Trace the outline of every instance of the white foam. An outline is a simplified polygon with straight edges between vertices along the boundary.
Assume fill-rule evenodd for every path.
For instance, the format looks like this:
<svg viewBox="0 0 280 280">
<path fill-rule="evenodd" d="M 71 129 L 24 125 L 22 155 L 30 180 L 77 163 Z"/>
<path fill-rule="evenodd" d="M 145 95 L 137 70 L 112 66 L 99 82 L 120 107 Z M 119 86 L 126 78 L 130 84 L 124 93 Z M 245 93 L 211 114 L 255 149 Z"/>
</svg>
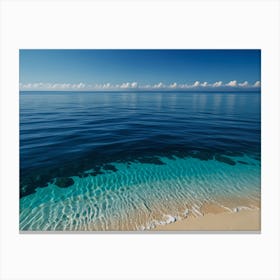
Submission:
<svg viewBox="0 0 280 280">
<path fill-rule="evenodd" d="M 183 213 L 184 217 L 187 217 L 189 214 L 189 209 L 186 209 Z"/>
<path fill-rule="evenodd" d="M 166 224 L 168 224 L 176 222 L 177 218 L 177 217 L 169 215 L 166 215 L 167 219 L 166 220 Z"/>
<path fill-rule="evenodd" d="M 137 228 L 137 230 L 141 231 L 154 229 L 155 228 L 158 226 L 160 226 L 176 222 L 176 221 L 182 219 L 178 216 L 173 216 L 168 214 L 163 216 L 164 218 L 161 220 L 154 220 L 147 224 L 145 225 L 147 226 L 142 225 Z"/>
<path fill-rule="evenodd" d="M 253 210 L 251 208 L 244 206 L 239 206 L 235 208 L 234 207 L 233 212 L 238 212 L 242 210 Z"/>
</svg>

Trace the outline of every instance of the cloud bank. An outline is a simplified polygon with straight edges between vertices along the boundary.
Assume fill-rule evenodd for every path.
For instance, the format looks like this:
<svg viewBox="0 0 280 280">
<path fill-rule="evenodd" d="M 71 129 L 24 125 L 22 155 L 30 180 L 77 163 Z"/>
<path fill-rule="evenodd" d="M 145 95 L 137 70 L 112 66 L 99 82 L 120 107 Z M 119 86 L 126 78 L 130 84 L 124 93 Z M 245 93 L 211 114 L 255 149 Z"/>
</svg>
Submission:
<svg viewBox="0 0 280 280">
<path fill-rule="evenodd" d="M 237 80 L 233 80 L 226 83 L 224 83 L 221 81 L 217 81 L 213 83 L 210 83 L 206 81 L 195 81 L 189 84 L 182 84 L 175 82 L 168 84 L 164 84 L 163 82 L 159 82 L 154 84 L 140 84 L 136 81 L 130 82 L 125 82 L 118 84 L 105 83 L 103 84 L 89 84 L 81 82 L 77 83 L 44 83 L 40 82 L 34 83 L 20 83 L 18 88 L 22 91 L 42 90 L 49 91 L 60 91 L 93 90 L 99 91 L 104 90 L 158 90 L 162 89 L 169 90 L 173 90 L 202 89 L 202 90 L 214 88 L 261 88 L 261 81 L 256 81 L 251 84 L 247 81 L 243 81 L 239 83 Z"/>
<path fill-rule="evenodd" d="M 237 81 L 235 80 L 231 81 L 230 82 L 225 85 L 231 87 L 236 87 L 237 85 Z"/>
</svg>

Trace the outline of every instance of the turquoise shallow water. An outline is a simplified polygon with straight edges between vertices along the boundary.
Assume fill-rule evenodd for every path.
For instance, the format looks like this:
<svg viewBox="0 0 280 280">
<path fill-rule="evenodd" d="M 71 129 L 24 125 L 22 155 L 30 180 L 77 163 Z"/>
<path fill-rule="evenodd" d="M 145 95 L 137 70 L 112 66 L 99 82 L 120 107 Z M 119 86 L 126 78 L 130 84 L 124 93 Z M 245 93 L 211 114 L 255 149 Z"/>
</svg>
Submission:
<svg viewBox="0 0 280 280">
<path fill-rule="evenodd" d="M 182 218 L 191 213 L 196 216 L 201 215 L 200 208 L 204 203 L 216 203 L 230 211 L 234 211 L 236 207 L 245 207 L 254 208 L 255 202 L 260 200 L 260 161 L 245 155 L 241 157 L 232 157 L 238 164 L 231 165 L 215 160 L 202 160 L 190 157 L 184 158 L 159 158 L 165 164 L 159 165 L 137 162 L 128 164 L 124 163 L 110 163 L 118 168 L 117 172 L 107 171 L 103 174 L 81 178 L 73 176 L 74 184 L 66 189 L 60 188 L 53 183 L 49 183 L 47 187 L 37 189 L 35 193 L 21 199 L 20 218 L 20 230 L 139 230 L 150 229 L 160 224 L 169 223 Z M 237 201 L 245 197 L 248 201 L 246 205 L 234 204 L 229 207 L 224 201 L 233 198 Z"/>
</svg>

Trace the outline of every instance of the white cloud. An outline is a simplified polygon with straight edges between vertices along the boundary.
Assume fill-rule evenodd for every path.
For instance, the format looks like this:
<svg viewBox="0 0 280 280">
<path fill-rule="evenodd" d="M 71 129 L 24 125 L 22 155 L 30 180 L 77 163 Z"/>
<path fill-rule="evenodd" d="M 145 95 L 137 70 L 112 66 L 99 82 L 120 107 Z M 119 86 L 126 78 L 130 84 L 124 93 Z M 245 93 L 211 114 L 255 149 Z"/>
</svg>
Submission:
<svg viewBox="0 0 280 280">
<path fill-rule="evenodd" d="M 176 88 L 177 87 L 177 83 L 175 82 L 168 87 L 172 88 Z"/>
<path fill-rule="evenodd" d="M 96 84 L 92 87 L 95 89 L 99 89 L 103 87 L 104 86 L 100 84 Z"/>
<path fill-rule="evenodd" d="M 71 88 L 71 84 L 69 83 L 65 84 L 67 83 L 65 83 L 61 85 L 61 88 L 66 89 L 67 89 Z"/>
<path fill-rule="evenodd" d="M 34 83 L 33 86 L 34 88 L 38 88 L 43 84 L 41 83 Z"/>
<path fill-rule="evenodd" d="M 83 83 L 82 82 L 77 84 L 65 83 L 44 83 L 40 82 L 38 83 L 28 83 L 26 84 L 20 83 L 20 90 L 61 90 L 70 89 L 68 90 L 75 89 L 83 89 L 87 87 L 87 85 Z"/>
<path fill-rule="evenodd" d="M 179 88 L 183 89 L 191 87 L 189 85 L 185 84 L 179 84 L 178 87 Z"/>
<path fill-rule="evenodd" d="M 162 82 L 158 82 L 160 83 L 154 85 L 153 87 L 156 88 L 164 88 L 165 86 Z M 146 86 L 148 86 L 147 84 Z"/>
<path fill-rule="evenodd" d="M 111 88 L 111 84 L 109 83 L 105 83 L 107 84 L 103 84 L 102 88 L 103 86 L 103 89 L 107 89 Z"/>
<path fill-rule="evenodd" d="M 237 84 L 241 87 L 248 87 L 249 84 L 248 81 L 245 81 L 242 83 Z"/>
<path fill-rule="evenodd" d="M 44 83 L 40 82 L 32 83 L 19 83 L 20 90 L 66 90 L 103 90 L 126 89 L 148 89 L 146 90 L 155 89 L 182 89 L 205 88 L 215 88 L 224 86 L 233 87 L 253 88 L 260 87 L 261 85 L 260 81 L 257 81 L 253 84 L 249 84 L 247 80 L 239 84 L 235 79 L 226 84 L 224 85 L 222 81 L 218 81 L 212 84 L 205 81 L 203 82 L 196 81 L 192 84 L 179 84 L 176 82 L 166 85 L 162 82 L 157 83 L 153 85 L 149 84 L 142 84 L 142 85 L 135 81 L 133 82 L 124 82 L 121 84 L 113 84 L 109 83 L 99 84 L 86 84 L 82 82 L 78 83 Z"/>
<path fill-rule="evenodd" d="M 77 86 L 77 88 L 82 89 L 80 88 L 85 88 L 87 86 L 83 83 L 79 83 Z"/>
<path fill-rule="evenodd" d="M 219 81 L 214 83 L 213 82 L 212 87 L 218 87 L 222 86 L 222 81 Z"/>
<path fill-rule="evenodd" d="M 30 83 L 26 84 L 22 84 L 22 88 L 25 89 L 30 89 L 34 86 Z"/>
<path fill-rule="evenodd" d="M 128 82 L 126 83 L 124 83 L 120 85 L 120 88 L 125 89 L 130 88 L 130 83 Z"/>
<path fill-rule="evenodd" d="M 191 86 L 193 87 L 197 87 L 201 84 L 200 83 L 199 81 L 195 81 L 193 85 Z"/>
<path fill-rule="evenodd" d="M 152 86 L 148 84 L 149 85 L 144 85 L 140 87 L 143 88 L 148 89 L 155 88 L 155 85 Z"/>
<path fill-rule="evenodd" d="M 132 88 L 137 88 L 138 87 L 138 83 L 136 82 L 132 82 L 131 85 Z"/>
<path fill-rule="evenodd" d="M 237 81 L 235 80 L 231 81 L 230 82 L 226 84 L 226 86 L 235 87 L 237 86 Z"/>
</svg>

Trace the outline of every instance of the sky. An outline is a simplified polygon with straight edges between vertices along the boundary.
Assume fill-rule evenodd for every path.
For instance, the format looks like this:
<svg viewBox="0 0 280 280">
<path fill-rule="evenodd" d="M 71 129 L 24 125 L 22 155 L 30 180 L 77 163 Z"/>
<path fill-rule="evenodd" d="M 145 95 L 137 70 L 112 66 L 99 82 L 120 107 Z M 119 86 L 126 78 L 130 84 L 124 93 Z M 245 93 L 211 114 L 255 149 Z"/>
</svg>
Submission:
<svg viewBox="0 0 280 280">
<path fill-rule="evenodd" d="M 19 67 L 20 83 L 20 90 L 104 90 L 168 90 L 237 89 L 256 89 L 261 87 L 260 78 L 261 72 L 260 68 L 261 50 L 20 50 L 20 63 Z"/>
</svg>

